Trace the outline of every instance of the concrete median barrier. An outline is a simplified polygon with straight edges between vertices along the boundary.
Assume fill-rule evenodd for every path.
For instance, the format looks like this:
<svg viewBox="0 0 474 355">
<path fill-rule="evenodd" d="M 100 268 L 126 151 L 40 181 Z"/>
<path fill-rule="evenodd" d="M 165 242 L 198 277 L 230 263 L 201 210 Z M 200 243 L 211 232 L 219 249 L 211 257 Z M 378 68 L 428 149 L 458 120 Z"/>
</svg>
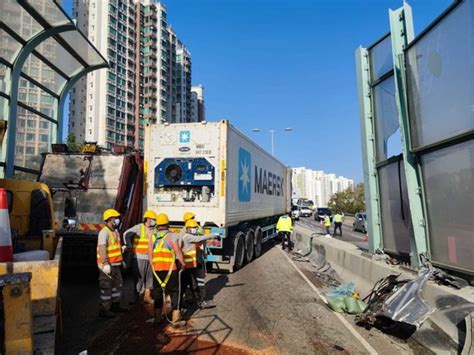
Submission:
<svg viewBox="0 0 474 355">
<path fill-rule="evenodd" d="M 398 266 L 389 265 L 379 260 L 373 260 L 372 256 L 358 249 L 355 245 L 336 239 L 319 236 L 309 229 L 302 226 L 295 226 L 294 231 L 298 247 L 309 249 L 308 244 L 312 239 L 312 249 L 311 254 L 307 256 L 313 264 L 318 265 L 323 269 L 328 262 L 335 271 L 342 282 L 354 281 L 358 290 L 363 297 L 369 293 L 376 282 L 390 274 L 402 274 L 402 278 L 416 279 L 417 272 Z M 459 290 L 428 281 L 424 286 L 422 292 L 423 299 L 436 309 L 429 319 L 415 334 L 416 339 L 422 343 L 426 343 L 436 341 L 438 349 L 450 351 L 454 345 L 462 347 L 466 338 L 464 320 L 468 314 L 474 311 L 474 288 L 469 286 Z M 445 336 L 443 341 L 439 339 L 440 330 Z"/>
</svg>

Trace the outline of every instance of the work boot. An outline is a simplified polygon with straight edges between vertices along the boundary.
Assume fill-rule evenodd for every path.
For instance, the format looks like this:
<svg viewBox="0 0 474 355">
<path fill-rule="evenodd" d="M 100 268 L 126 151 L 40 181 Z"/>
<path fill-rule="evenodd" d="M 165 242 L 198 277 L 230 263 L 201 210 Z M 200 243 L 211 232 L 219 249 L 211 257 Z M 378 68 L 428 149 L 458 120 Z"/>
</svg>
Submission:
<svg viewBox="0 0 474 355">
<path fill-rule="evenodd" d="M 111 311 L 108 306 L 100 305 L 99 317 L 104 318 L 110 318 L 108 319 L 115 318 L 116 316 L 116 314 Z"/>
<path fill-rule="evenodd" d="M 151 290 L 149 289 L 145 289 L 143 297 L 143 301 L 148 304 L 154 304 L 154 301 L 152 297 L 151 296 Z"/>
<path fill-rule="evenodd" d="M 153 323 L 154 325 L 158 325 L 162 322 L 163 318 L 162 310 L 160 309 L 154 309 L 154 318 Z"/>
<path fill-rule="evenodd" d="M 186 325 L 186 321 L 181 319 L 181 311 L 179 310 L 173 310 L 172 313 L 172 326 L 176 328 L 182 327 Z"/>
<path fill-rule="evenodd" d="M 128 309 L 123 308 L 121 307 L 119 302 L 116 302 L 112 303 L 111 311 L 115 313 L 121 313 L 128 312 Z"/>
</svg>

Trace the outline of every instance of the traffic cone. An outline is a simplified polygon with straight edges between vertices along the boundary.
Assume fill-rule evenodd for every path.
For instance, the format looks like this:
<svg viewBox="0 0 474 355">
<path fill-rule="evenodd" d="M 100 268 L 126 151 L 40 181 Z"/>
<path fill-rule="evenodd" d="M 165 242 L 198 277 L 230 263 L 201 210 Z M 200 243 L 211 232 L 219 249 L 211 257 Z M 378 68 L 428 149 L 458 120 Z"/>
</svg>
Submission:
<svg viewBox="0 0 474 355">
<path fill-rule="evenodd" d="M 13 254 L 11 233 L 9 217 L 7 197 L 6 191 L 4 188 L 0 188 L 0 262 L 9 262 L 13 261 Z"/>
</svg>

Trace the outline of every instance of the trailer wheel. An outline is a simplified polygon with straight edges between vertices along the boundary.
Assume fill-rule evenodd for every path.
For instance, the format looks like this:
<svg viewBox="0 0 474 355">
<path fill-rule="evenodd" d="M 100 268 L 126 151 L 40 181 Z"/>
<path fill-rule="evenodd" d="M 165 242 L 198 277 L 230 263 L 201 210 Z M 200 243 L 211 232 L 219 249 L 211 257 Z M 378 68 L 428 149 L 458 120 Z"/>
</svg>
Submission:
<svg viewBox="0 0 474 355">
<path fill-rule="evenodd" d="M 249 263 L 253 260 L 254 252 L 254 234 L 252 230 L 250 229 L 249 229 L 246 234 L 245 237 L 245 254 L 247 263 Z"/>
<path fill-rule="evenodd" d="M 233 270 L 234 272 L 238 270 L 243 266 L 245 255 L 245 250 L 244 233 L 242 232 L 238 232 L 235 238 L 234 245 L 235 250 L 234 253 L 234 261 Z"/>
<path fill-rule="evenodd" d="M 262 249 L 262 234 L 260 226 L 255 229 L 254 236 L 255 243 L 254 248 L 254 254 L 255 258 L 257 258 L 261 255 Z"/>
</svg>

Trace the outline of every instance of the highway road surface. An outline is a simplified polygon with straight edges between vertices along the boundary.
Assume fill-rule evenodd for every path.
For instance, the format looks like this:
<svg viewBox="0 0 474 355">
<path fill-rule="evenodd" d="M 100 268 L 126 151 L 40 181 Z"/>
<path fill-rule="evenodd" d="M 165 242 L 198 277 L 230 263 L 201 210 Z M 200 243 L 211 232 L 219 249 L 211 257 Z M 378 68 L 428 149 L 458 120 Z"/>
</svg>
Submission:
<svg viewBox="0 0 474 355">
<path fill-rule="evenodd" d="M 374 329 L 370 331 L 355 326 L 352 317 L 334 314 L 320 299 L 319 293 L 329 288 L 310 272 L 307 264 L 292 261 L 291 256 L 281 250 L 279 245 L 268 245 L 264 254 L 234 274 L 221 273 L 208 275 L 208 292 L 217 307 L 201 311 L 190 309 L 187 314 L 189 324 L 184 330 L 175 331 L 168 326 L 164 331 L 171 337 L 171 341 L 162 348 L 156 341 L 156 336 L 164 329 L 155 328 L 150 324 L 152 309 L 141 304 L 135 306 L 115 320 L 104 320 L 97 318 L 98 309 L 97 304 L 98 297 L 97 280 L 84 274 L 75 278 L 65 277 L 62 286 L 63 322 L 64 331 L 57 350 L 62 354 L 75 354 L 87 350 L 89 354 L 102 353 L 128 354 L 132 353 L 141 354 L 165 353 L 180 354 L 315 354 L 338 353 L 344 354 L 381 353 L 430 353 L 414 344 L 404 343 L 385 335 Z M 125 298 L 130 295 L 131 283 L 127 278 Z"/>
</svg>

